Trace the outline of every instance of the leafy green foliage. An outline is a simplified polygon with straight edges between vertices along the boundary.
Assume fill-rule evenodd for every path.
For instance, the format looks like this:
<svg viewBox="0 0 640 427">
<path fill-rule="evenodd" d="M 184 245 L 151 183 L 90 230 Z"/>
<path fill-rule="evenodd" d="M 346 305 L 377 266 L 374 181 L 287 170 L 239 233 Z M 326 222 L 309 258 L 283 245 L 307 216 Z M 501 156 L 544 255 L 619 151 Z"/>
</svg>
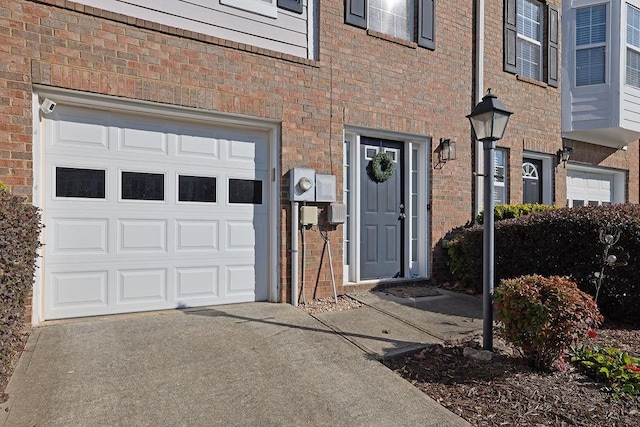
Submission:
<svg viewBox="0 0 640 427">
<path fill-rule="evenodd" d="M 24 326 L 25 306 L 33 284 L 33 278 L 35 270 L 35 262 L 39 245 L 39 235 L 41 228 L 39 211 L 31 205 L 25 204 L 23 199 L 11 195 L 2 189 L 0 195 L 0 376 L 6 375 L 10 359 L 21 339 Z"/>
<path fill-rule="evenodd" d="M 496 281 L 532 274 L 547 276 L 568 276 L 579 285 L 580 289 L 595 296 L 594 272 L 601 270 L 602 245 L 599 240 L 600 229 L 610 227 L 622 231 L 619 243 L 629 255 L 628 264 L 607 271 L 607 280 L 600 293 L 598 303 L 601 312 L 609 318 L 620 320 L 635 319 L 640 311 L 640 280 L 638 276 L 640 257 L 640 205 L 622 204 L 611 206 L 593 206 L 548 210 L 495 223 L 495 275 Z M 473 226 L 461 232 L 448 245 L 451 272 L 455 278 L 480 292 L 482 285 L 482 226 Z"/>
<path fill-rule="evenodd" d="M 519 349 L 522 354 L 533 368 L 544 371 L 551 370 L 565 352 L 590 330 L 598 326 L 602 320 L 597 307 L 592 297 L 579 290 L 575 283 L 565 278 L 555 276 L 548 278 L 536 275 L 531 275 L 508 280 L 503 280 L 495 291 L 494 298 L 497 316 L 500 323 L 500 332 L 505 339 Z"/>
<path fill-rule="evenodd" d="M 552 205 L 536 204 L 501 204 L 494 207 L 494 221 L 500 221 L 506 219 L 516 218 L 522 216 L 530 214 L 534 212 L 538 212 L 556 209 L 558 208 Z M 476 216 L 476 222 L 479 224 L 483 224 L 484 212 L 480 212 L 480 214 Z"/>
<path fill-rule="evenodd" d="M 7 191 L 7 188 L 5 184 L 0 181 L 0 191 Z"/>
<path fill-rule="evenodd" d="M 571 352 L 571 362 L 578 365 L 585 370 L 587 374 L 596 380 L 605 384 L 603 390 L 611 393 L 616 400 L 622 397 L 627 397 L 627 398 L 640 396 L 640 358 L 633 357 L 617 348 L 613 347 L 608 347 L 602 348 L 597 346 L 591 347 L 584 345 L 577 347 L 572 347 Z"/>
</svg>

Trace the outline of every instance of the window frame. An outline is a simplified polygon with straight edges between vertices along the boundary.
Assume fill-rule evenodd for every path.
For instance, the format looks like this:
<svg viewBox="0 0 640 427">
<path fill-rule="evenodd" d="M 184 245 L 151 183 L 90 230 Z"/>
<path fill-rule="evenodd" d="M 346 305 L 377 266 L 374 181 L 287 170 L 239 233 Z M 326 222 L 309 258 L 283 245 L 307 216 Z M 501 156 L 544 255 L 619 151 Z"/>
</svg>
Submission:
<svg viewBox="0 0 640 427">
<path fill-rule="evenodd" d="M 516 25 L 517 35 L 516 50 L 518 53 L 520 42 L 522 42 L 539 47 L 539 52 L 537 60 L 537 76 L 526 75 L 521 68 L 522 62 L 517 53 L 516 66 L 518 70 L 518 74 L 531 79 L 542 81 L 543 75 L 544 45 L 543 47 L 544 26 L 545 22 L 544 15 L 544 5 L 540 1 L 534 0 L 518 0 L 517 5 L 518 5 L 520 1 L 533 4 L 538 8 L 538 21 L 534 21 L 530 18 L 522 14 L 517 6 L 516 9 L 517 19 L 521 17 L 524 19 L 530 20 L 538 26 L 538 39 L 534 39 L 529 37 L 522 32 L 518 25 Z M 516 20 L 519 22 L 520 18 Z"/>
<path fill-rule="evenodd" d="M 435 14 L 436 14 L 436 0 L 409 0 L 410 5 L 409 10 L 410 14 L 409 18 L 410 32 L 410 36 L 409 43 L 415 43 L 420 47 L 426 48 L 430 50 L 435 50 L 436 42 L 435 36 L 436 32 Z M 368 27 L 368 20 L 369 0 L 345 0 L 345 23 L 360 28 L 371 31 L 379 32 Z M 407 42 L 407 40 L 398 38 L 398 41 Z M 397 37 L 389 35 L 392 39 Z M 417 12 L 417 19 L 414 17 Z"/>
<path fill-rule="evenodd" d="M 508 73 L 513 74 L 520 80 L 539 81 L 550 87 L 559 88 L 559 39 L 560 17 L 559 8 L 542 0 L 532 0 L 541 6 L 541 31 L 540 35 L 541 47 L 541 57 L 539 69 L 540 76 L 538 79 L 521 75 L 518 69 L 518 43 L 519 37 L 518 24 L 517 0 L 504 0 L 503 31 L 503 70 Z M 532 40 L 529 38 L 522 38 L 522 40 Z"/>
<path fill-rule="evenodd" d="M 574 83 L 575 87 L 582 87 L 599 85 L 607 83 L 607 61 L 608 49 L 607 49 L 609 41 L 607 36 L 609 29 L 609 14 L 607 3 L 600 3 L 577 8 L 576 7 L 575 12 L 574 53 L 574 64 L 573 68 L 574 78 Z M 577 20 L 578 11 L 581 10 L 591 9 L 592 10 L 597 7 L 604 7 L 605 15 L 604 23 L 605 27 L 604 32 L 604 41 L 593 43 L 578 45 L 578 40 L 577 33 L 578 29 Z M 578 51 L 589 51 L 594 49 L 602 49 L 604 53 L 602 68 L 602 81 L 601 81 L 592 84 L 590 79 L 588 83 L 582 84 L 578 84 Z"/>
<path fill-rule="evenodd" d="M 303 14 L 303 0 L 219 0 L 220 4 L 271 18 L 277 19 L 278 15 L 278 9 L 281 9 L 300 14 Z"/>
<path fill-rule="evenodd" d="M 492 183 L 494 191 L 494 204 L 505 204 L 509 203 L 508 183 L 509 171 L 509 149 L 496 147 L 494 154 L 494 172 L 492 178 L 493 179 Z M 502 180 L 501 182 L 497 180 L 498 176 L 497 171 L 500 166 L 503 169 Z M 498 165 L 498 153 L 501 153 L 503 161 L 502 165 Z M 503 202 L 498 202 L 498 192 L 499 190 L 503 197 Z"/>
<path fill-rule="evenodd" d="M 631 51 L 635 52 L 640 57 L 640 20 L 637 22 L 639 23 L 638 27 L 633 27 L 637 31 L 639 35 L 638 40 L 638 44 L 637 46 L 629 42 L 629 19 L 630 11 L 634 9 L 640 19 L 640 8 L 637 7 L 629 3 L 626 3 L 627 7 L 626 22 L 626 32 L 625 43 L 626 47 L 625 68 L 625 84 L 635 88 L 640 89 L 640 66 L 632 71 L 636 72 L 637 80 L 636 84 L 629 83 L 629 52 Z"/>
</svg>

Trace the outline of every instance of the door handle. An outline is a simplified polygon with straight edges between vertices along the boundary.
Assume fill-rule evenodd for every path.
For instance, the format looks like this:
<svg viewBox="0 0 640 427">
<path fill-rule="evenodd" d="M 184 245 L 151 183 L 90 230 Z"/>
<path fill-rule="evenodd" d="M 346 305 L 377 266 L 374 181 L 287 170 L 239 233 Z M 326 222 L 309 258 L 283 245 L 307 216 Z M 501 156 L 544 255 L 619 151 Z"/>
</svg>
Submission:
<svg viewBox="0 0 640 427">
<path fill-rule="evenodd" d="M 400 207 L 400 213 L 398 219 L 399 220 L 404 220 L 406 219 L 405 208 L 404 204 L 400 204 L 399 209 Z"/>
</svg>

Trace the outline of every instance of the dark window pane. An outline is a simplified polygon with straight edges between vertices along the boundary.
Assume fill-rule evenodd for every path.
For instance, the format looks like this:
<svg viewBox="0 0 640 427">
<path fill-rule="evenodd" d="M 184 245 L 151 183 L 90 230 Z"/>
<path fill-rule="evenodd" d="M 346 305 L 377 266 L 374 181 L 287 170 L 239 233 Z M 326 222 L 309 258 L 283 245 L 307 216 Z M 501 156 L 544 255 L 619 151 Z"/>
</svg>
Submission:
<svg viewBox="0 0 640 427">
<path fill-rule="evenodd" d="M 162 174 L 126 172 L 122 172 L 122 199 L 131 200 L 149 200 L 160 201 L 164 200 L 164 175 Z"/>
<path fill-rule="evenodd" d="M 207 177 L 185 176 L 179 175 L 179 192 L 178 201 L 195 202 L 216 202 L 216 178 L 212 177 Z"/>
<path fill-rule="evenodd" d="M 92 198 L 105 199 L 105 170 L 82 169 L 72 168 L 56 167 L 56 197 Z"/>
<path fill-rule="evenodd" d="M 573 202 L 573 206 L 576 207 L 580 206 L 584 206 L 584 200 L 574 199 Z"/>
<path fill-rule="evenodd" d="M 262 204 L 262 181 L 257 180 L 229 179 L 229 203 L 239 203 Z"/>
</svg>

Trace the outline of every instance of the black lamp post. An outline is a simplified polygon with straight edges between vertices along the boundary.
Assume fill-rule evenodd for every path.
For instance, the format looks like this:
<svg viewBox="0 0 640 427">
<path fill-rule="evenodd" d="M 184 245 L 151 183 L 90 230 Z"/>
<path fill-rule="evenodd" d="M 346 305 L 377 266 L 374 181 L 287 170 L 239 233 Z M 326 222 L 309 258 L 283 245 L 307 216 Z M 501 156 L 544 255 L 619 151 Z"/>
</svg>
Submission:
<svg viewBox="0 0 640 427">
<path fill-rule="evenodd" d="M 483 349 L 493 351 L 493 309 L 494 269 L 494 187 L 493 181 L 495 165 L 495 142 L 503 137 L 511 112 L 499 101 L 495 95 L 491 94 L 489 89 L 488 93 L 483 98 L 481 102 L 474 107 L 471 113 L 467 116 L 478 140 L 483 142 L 484 158 L 484 209 L 483 258 Z"/>
</svg>

